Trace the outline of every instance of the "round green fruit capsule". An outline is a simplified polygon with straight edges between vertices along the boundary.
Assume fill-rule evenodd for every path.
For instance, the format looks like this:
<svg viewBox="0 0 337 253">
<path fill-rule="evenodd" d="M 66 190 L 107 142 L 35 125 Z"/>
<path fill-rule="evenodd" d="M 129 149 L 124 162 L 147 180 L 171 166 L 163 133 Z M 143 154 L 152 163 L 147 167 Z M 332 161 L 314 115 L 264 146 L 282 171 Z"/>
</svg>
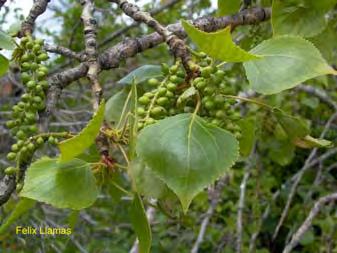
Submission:
<svg viewBox="0 0 337 253">
<path fill-rule="evenodd" d="M 215 107 L 215 103 L 213 101 L 209 100 L 205 102 L 204 105 L 207 110 L 210 110 L 214 108 Z"/>
<path fill-rule="evenodd" d="M 158 79 L 152 78 L 148 80 L 148 84 L 151 86 L 157 86 L 161 83 L 157 80 Z"/>
<path fill-rule="evenodd" d="M 195 85 L 198 90 L 203 90 L 206 86 L 206 82 L 204 81 L 200 81 L 195 84 Z"/>
<path fill-rule="evenodd" d="M 211 74 L 213 69 L 211 68 L 213 67 L 208 66 L 201 69 L 201 76 L 205 78 L 211 77 L 210 76 Z"/>
<path fill-rule="evenodd" d="M 171 91 L 169 90 L 167 91 L 165 96 L 168 98 L 174 98 L 174 93 Z"/>
<path fill-rule="evenodd" d="M 23 72 L 21 75 L 21 79 L 22 83 L 26 84 L 30 79 L 31 77 L 27 72 Z"/>
<path fill-rule="evenodd" d="M 167 89 L 163 87 L 160 87 L 157 92 L 158 92 L 158 96 L 162 96 L 166 95 L 167 91 Z"/>
<path fill-rule="evenodd" d="M 33 125 L 29 126 L 29 131 L 32 133 L 37 133 L 38 131 L 38 129 L 36 125 Z"/>
<path fill-rule="evenodd" d="M 166 112 L 165 108 L 164 108 L 160 106 L 154 106 L 156 107 L 152 108 L 150 112 L 151 116 L 156 117 L 163 116 L 167 113 Z"/>
<path fill-rule="evenodd" d="M 215 117 L 219 119 L 221 119 L 225 118 L 226 114 L 223 110 L 217 110 L 215 114 Z"/>
<path fill-rule="evenodd" d="M 13 152 L 11 152 L 7 154 L 7 159 L 10 160 L 14 160 L 16 158 L 17 154 Z"/>
<path fill-rule="evenodd" d="M 39 65 L 35 62 L 31 63 L 31 70 L 35 70 L 34 71 L 38 69 Z"/>
<path fill-rule="evenodd" d="M 143 96 L 139 98 L 138 101 L 140 104 L 144 105 L 148 105 L 150 102 L 150 98 L 146 96 Z"/>
<path fill-rule="evenodd" d="M 146 115 L 146 112 L 144 108 L 142 107 L 138 107 L 137 110 L 137 114 L 142 117 Z"/>
<path fill-rule="evenodd" d="M 35 81 L 32 80 L 28 82 L 27 83 L 26 85 L 28 89 L 32 89 L 37 85 Z"/>
<path fill-rule="evenodd" d="M 25 115 L 29 122 L 35 121 L 36 117 L 36 114 L 32 112 L 26 112 Z"/>
<path fill-rule="evenodd" d="M 57 143 L 56 139 L 52 136 L 51 135 L 48 139 L 48 142 L 51 144 L 56 144 Z"/>
<path fill-rule="evenodd" d="M 218 126 L 222 125 L 221 124 L 221 121 L 217 119 L 213 119 L 210 123 L 213 125 Z"/>
<path fill-rule="evenodd" d="M 179 68 L 177 65 L 174 65 L 170 67 L 169 72 L 172 74 L 178 73 L 177 72 Z"/>
<path fill-rule="evenodd" d="M 184 79 L 185 77 L 185 72 L 183 70 L 179 70 L 176 74 L 177 76 Z"/>
<path fill-rule="evenodd" d="M 31 66 L 31 64 L 27 62 L 23 62 L 21 65 L 21 69 L 24 71 L 30 70 Z"/>
<path fill-rule="evenodd" d="M 44 139 L 42 137 L 38 137 L 38 140 L 37 138 L 36 142 L 38 145 L 42 145 L 44 143 Z"/>
<path fill-rule="evenodd" d="M 157 102 L 158 105 L 163 106 L 167 105 L 169 103 L 169 99 L 166 97 L 162 97 L 158 98 L 156 102 Z"/>
<path fill-rule="evenodd" d="M 22 140 L 18 140 L 16 144 L 17 144 L 20 149 L 24 144 L 24 141 Z"/>
<path fill-rule="evenodd" d="M 38 80 L 44 80 L 42 79 L 46 78 L 47 73 L 42 71 L 39 71 L 36 73 Z"/>
<path fill-rule="evenodd" d="M 35 44 L 32 49 L 34 51 L 32 52 L 39 53 L 41 49 L 41 46 L 38 44 Z"/>
<path fill-rule="evenodd" d="M 32 49 L 34 45 L 33 42 L 29 41 L 30 42 L 27 42 L 25 46 L 26 46 L 27 49 Z"/>
<path fill-rule="evenodd" d="M 19 150 L 19 146 L 17 144 L 13 144 L 11 147 L 11 151 L 16 152 Z"/>
<path fill-rule="evenodd" d="M 24 131 L 20 130 L 16 133 L 16 137 L 20 140 L 22 140 L 26 138 L 26 133 L 25 135 Z"/>
<path fill-rule="evenodd" d="M 6 122 L 6 127 L 10 129 L 11 129 L 16 126 L 16 121 L 12 120 Z"/>
<path fill-rule="evenodd" d="M 221 95 L 216 95 L 214 98 L 214 103 L 215 101 L 216 105 L 220 105 L 224 104 L 225 100 L 225 98 Z"/>
<path fill-rule="evenodd" d="M 48 60 L 49 57 L 48 56 L 46 53 L 41 53 L 43 54 L 39 54 L 37 58 L 38 58 L 39 61 L 44 61 Z"/>
<path fill-rule="evenodd" d="M 22 45 L 25 45 L 29 40 L 29 38 L 25 36 L 26 37 L 22 37 L 20 42 L 21 42 Z"/>
<path fill-rule="evenodd" d="M 138 122 L 137 125 L 138 129 L 142 129 L 144 127 L 144 123 L 140 122 Z"/>
<path fill-rule="evenodd" d="M 211 95 L 215 92 L 216 88 L 212 86 L 208 86 L 204 89 L 204 93 L 207 95 Z"/>
<path fill-rule="evenodd" d="M 28 94 L 26 93 L 21 96 L 22 101 L 27 102 L 31 99 L 31 96 Z"/>
<path fill-rule="evenodd" d="M 142 95 L 145 96 L 149 98 L 153 98 L 155 94 L 152 92 L 147 92 Z"/>
<path fill-rule="evenodd" d="M 35 88 L 35 91 L 38 92 L 42 92 L 43 91 L 43 87 L 39 84 L 37 84 Z"/>
<path fill-rule="evenodd" d="M 5 172 L 6 175 L 14 175 L 16 172 L 17 174 L 18 168 L 13 167 L 9 167 L 7 168 L 6 168 L 4 172 Z"/>
<path fill-rule="evenodd" d="M 19 192 L 22 190 L 23 186 L 23 184 L 19 183 L 17 184 L 16 185 L 16 191 Z"/>
<path fill-rule="evenodd" d="M 176 90 L 177 88 L 177 87 L 176 83 L 169 82 L 167 85 L 167 90 L 172 91 L 172 92 Z"/>
<path fill-rule="evenodd" d="M 30 142 L 27 146 L 27 149 L 32 152 L 35 150 L 35 145 L 34 144 Z"/>
<path fill-rule="evenodd" d="M 184 82 L 184 79 L 177 76 L 178 75 L 173 75 L 171 76 L 170 76 L 169 80 L 173 83 L 178 84 L 182 84 L 180 83 Z"/>
<path fill-rule="evenodd" d="M 156 120 L 152 118 L 147 118 L 144 123 L 144 126 L 149 126 L 147 125 L 153 124 L 157 121 Z"/>
<path fill-rule="evenodd" d="M 42 101 L 41 97 L 37 96 L 34 96 L 33 99 L 34 102 L 37 103 L 41 103 Z"/>
</svg>

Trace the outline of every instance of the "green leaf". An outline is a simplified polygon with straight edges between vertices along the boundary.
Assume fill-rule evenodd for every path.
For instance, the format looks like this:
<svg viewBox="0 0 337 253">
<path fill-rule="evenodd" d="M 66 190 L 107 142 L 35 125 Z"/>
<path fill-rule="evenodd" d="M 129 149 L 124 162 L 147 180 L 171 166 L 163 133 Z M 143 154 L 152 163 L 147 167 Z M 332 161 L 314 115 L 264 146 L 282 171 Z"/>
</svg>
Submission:
<svg viewBox="0 0 337 253">
<path fill-rule="evenodd" d="M 139 195 L 135 193 L 134 197 L 130 210 L 130 216 L 131 222 L 138 238 L 139 244 L 139 253 L 149 253 L 151 248 L 152 237 L 150 225 L 146 216 L 145 210 L 141 199 Z"/>
<path fill-rule="evenodd" d="M 98 109 L 93 117 L 86 127 L 77 135 L 58 144 L 61 153 L 60 160 L 63 161 L 68 161 L 85 151 L 88 148 L 94 143 L 95 139 L 99 132 L 101 126 L 104 119 L 105 106 L 105 102 L 102 101 Z"/>
<path fill-rule="evenodd" d="M 253 49 L 250 52 L 264 56 L 262 59 L 260 59 L 244 63 L 244 67 L 246 72 L 247 77 L 254 90 L 263 94 L 274 94 L 294 87 L 302 82 L 315 77 L 327 74 L 337 74 L 335 70 L 329 66 L 323 58 L 318 50 L 314 47 L 312 43 L 302 38 L 294 36 L 284 36 L 266 40 Z"/>
<path fill-rule="evenodd" d="M 10 36 L 6 33 L 0 30 L 0 48 L 9 50 L 13 50 L 16 46 L 14 42 L 14 41 L 11 36 Z"/>
<path fill-rule="evenodd" d="M 98 194 L 98 190 L 96 186 L 96 181 L 89 164 L 79 159 L 74 159 L 68 162 L 61 162 L 57 159 L 53 159 L 45 157 L 33 163 L 27 170 L 23 188 L 19 196 L 32 199 L 52 205 L 58 208 L 70 208 L 75 210 L 79 210 L 88 207 L 94 203 Z"/>
<path fill-rule="evenodd" d="M 145 128 L 141 131 L 138 137 L 137 148 L 137 154 L 145 163 L 179 198 L 183 208 L 184 212 L 186 212 L 193 198 L 206 187 L 211 184 L 222 175 L 234 164 L 238 157 L 238 142 L 232 134 L 222 129 L 207 124 L 203 119 L 196 115 L 188 113 L 169 117 Z"/>
<path fill-rule="evenodd" d="M 241 3 L 241 0 L 218 0 L 218 16 L 223 16 L 237 13 L 239 11 Z"/>
<path fill-rule="evenodd" d="M 240 154 L 245 157 L 250 155 L 251 151 L 253 148 L 255 140 L 256 123 L 256 119 L 254 118 L 245 118 L 241 120 L 238 123 L 241 129 L 241 132 L 242 136 L 239 140 L 240 146 Z"/>
<path fill-rule="evenodd" d="M 272 7 L 272 23 L 274 35 L 280 35 L 287 34 L 298 35 L 304 37 L 312 37 L 322 32 L 327 25 L 327 21 L 325 16 L 326 12 L 330 9 L 336 4 L 337 0 L 325 0 L 319 1 L 305 0 L 301 1 L 287 0 L 274 0 Z"/>
<path fill-rule="evenodd" d="M 290 164 L 293 159 L 295 155 L 295 148 L 293 144 L 288 140 L 279 140 L 273 139 L 268 142 L 269 155 L 272 161 L 276 162 L 277 163 L 282 166 L 284 166 Z"/>
<path fill-rule="evenodd" d="M 134 70 L 117 82 L 119 84 L 123 85 L 132 84 L 133 82 L 138 83 L 140 83 L 148 79 L 161 76 L 162 75 L 161 68 L 160 66 L 156 65 L 144 65 Z"/>
<path fill-rule="evenodd" d="M 129 90 L 125 88 L 118 92 L 109 99 L 106 104 L 105 113 L 105 120 L 110 123 L 115 123 L 115 124 L 119 123 L 120 125 L 124 125 L 126 121 L 128 112 L 130 112 L 130 100 L 131 94 Z"/>
<path fill-rule="evenodd" d="M 138 159 L 131 162 L 128 170 L 132 179 L 134 190 L 140 194 L 147 197 L 151 197 L 157 199 L 163 198 L 168 194 L 169 190 L 163 181 L 150 169 L 141 161 Z"/>
<path fill-rule="evenodd" d="M 0 55 L 0 77 L 4 75 L 7 71 L 9 67 L 9 62 L 7 58 L 1 54 Z"/>
<path fill-rule="evenodd" d="M 182 24 L 186 32 L 192 41 L 198 46 L 200 50 L 212 57 L 219 60 L 229 62 L 242 62 L 260 58 L 260 56 L 256 55 L 250 53 L 245 51 L 239 47 L 232 41 L 230 27 L 224 29 L 213 33 L 209 33 L 199 30 L 191 24 L 186 21 L 182 20 Z"/>
<path fill-rule="evenodd" d="M 328 140 L 322 139 L 317 139 L 309 135 L 308 135 L 303 138 L 297 138 L 293 140 L 294 144 L 299 147 L 308 149 L 315 148 L 329 148 L 333 146 L 332 142 Z"/>
<path fill-rule="evenodd" d="M 32 208 L 33 208 L 36 202 L 36 201 L 29 199 L 25 198 L 21 198 L 17 204 L 16 205 L 14 209 L 8 217 L 2 223 L 0 227 L 0 234 L 2 234 L 6 232 L 10 225 L 12 225 L 17 219 L 21 218 L 23 214 L 27 212 Z"/>
<path fill-rule="evenodd" d="M 273 114 L 277 120 L 289 137 L 290 139 L 301 138 L 309 134 L 310 133 L 310 129 L 309 128 L 302 119 L 289 115 L 284 112 L 280 110 L 275 108 L 273 111 Z"/>
</svg>

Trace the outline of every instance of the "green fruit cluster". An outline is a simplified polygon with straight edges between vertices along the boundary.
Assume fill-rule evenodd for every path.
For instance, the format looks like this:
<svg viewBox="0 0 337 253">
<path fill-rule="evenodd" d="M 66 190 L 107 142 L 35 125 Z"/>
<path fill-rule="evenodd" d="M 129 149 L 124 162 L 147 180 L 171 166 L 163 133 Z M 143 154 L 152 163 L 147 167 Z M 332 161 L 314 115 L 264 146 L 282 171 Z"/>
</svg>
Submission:
<svg viewBox="0 0 337 253">
<path fill-rule="evenodd" d="M 185 72 L 179 65 L 179 61 L 176 64 L 170 67 L 166 64 L 162 64 L 162 72 L 165 78 L 161 81 L 155 78 L 152 78 L 147 81 L 148 86 L 150 86 L 151 90 L 143 94 L 138 100 L 138 105 L 137 112 L 139 119 L 139 129 L 154 123 L 158 120 L 170 116 L 174 115 L 180 112 L 175 105 L 180 93 L 180 89 L 185 83 Z"/>
<path fill-rule="evenodd" d="M 31 36 L 22 37 L 19 48 L 21 53 L 16 59 L 20 65 L 21 69 L 21 80 L 25 88 L 25 91 L 22 95 L 20 100 L 12 109 L 12 119 L 6 122 L 6 126 L 10 129 L 11 133 L 17 141 L 11 148 L 11 152 L 6 156 L 10 160 L 16 160 L 19 154 L 22 158 L 34 152 L 38 144 L 45 141 L 40 139 L 32 140 L 28 137 L 35 135 L 38 131 L 37 122 L 38 116 L 38 112 L 45 108 L 45 91 L 48 87 L 48 83 L 46 79 L 49 70 L 41 63 L 47 60 L 48 56 L 43 49 L 43 41 L 38 39 L 34 40 Z M 13 172 L 13 169 L 8 168 L 8 173 Z"/>
<path fill-rule="evenodd" d="M 148 85 L 153 88 L 141 96 L 138 100 L 138 105 L 139 129 L 156 122 L 156 120 L 182 113 L 194 112 L 198 104 L 200 105 L 198 109 L 198 115 L 202 117 L 211 124 L 233 132 L 240 139 L 240 128 L 237 122 L 241 117 L 240 112 L 235 109 L 235 101 L 231 98 L 227 98 L 223 95 L 234 89 L 225 76 L 225 72 L 215 65 L 212 60 L 203 53 L 199 53 L 199 58 L 197 62 L 200 68 L 200 73 L 195 78 L 187 78 L 182 66 L 178 62 L 169 68 L 166 64 L 162 65 L 163 78 L 162 82 L 154 78 L 148 80 Z M 190 95 L 183 94 L 191 87 L 194 87 L 195 92 Z"/>
</svg>

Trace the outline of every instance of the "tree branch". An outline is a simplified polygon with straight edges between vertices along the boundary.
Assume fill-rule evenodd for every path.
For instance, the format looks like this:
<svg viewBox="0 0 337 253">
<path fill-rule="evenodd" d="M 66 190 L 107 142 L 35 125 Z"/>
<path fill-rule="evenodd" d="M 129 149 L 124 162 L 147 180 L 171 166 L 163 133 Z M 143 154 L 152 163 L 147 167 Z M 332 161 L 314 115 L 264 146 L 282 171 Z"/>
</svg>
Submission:
<svg viewBox="0 0 337 253">
<path fill-rule="evenodd" d="M 322 197 L 316 202 L 314 206 L 311 210 L 307 218 L 306 219 L 297 231 L 292 237 L 291 241 L 287 244 L 283 251 L 283 253 L 290 253 L 294 247 L 298 244 L 304 234 L 305 234 L 312 224 L 313 220 L 317 215 L 320 211 L 322 207 L 328 203 L 333 201 L 337 201 L 337 192 L 332 194 Z"/>
<path fill-rule="evenodd" d="M 45 43 L 44 45 L 44 49 L 48 52 L 54 53 L 65 56 L 66 57 L 73 58 L 81 62 L 86 60 L 86 56 L 82 53 L 78 53 L 73 51 L 68 48 L 62 46 L 56 45 L 52 45 Z"/>
<path fill-rule="evenodd" d="M 207 227 L 209 223 L 210 219 L 213 215 L 217 206 L 221 199 L 221 193 L 224 186 L 228 184 L 229 178 L 228 174 L 226 176 L 219 180 L 214 189 L 211 188 L 208 193 L 210 202 L 210 205 L 208 209 L 204 215 L 204 219 L 202 220 L 198 236 L 196 241 L 195 242 L 191 251 L 191 253 L 198 253 L 199 249 L 199 248 L 202 243 L 203 242 Z"/>
<path fill-rule="evenodd" d="M 124 13 L 133 19 L 137 22 L 142 22 L 146 24 L 153 29 L 160 35 L 170 48 L 173 53 L 176 57 L 181 59 L 186 70 L 190 70 L 190 63 L 191 57 L 189 52 L 186 46 L 184 41 L 167 28 L 162 25 L 154 18 L 148 13 L 140 10 L 140 9 L 137 5 L 130 3 L 126 0 L 108 0 L 111 2 L 117 3 Z"/>
<path fill-rule="evenodd" d="M 33 32 L 35 21 L 38 17 L 39 16 L 45 12 L 48 4 L 51 1 L 49 0 L 36 0 L 33 5 L 27 17 L 24 21 L 21 26 L 21 30 L 19 34 L 20 37 L 25 36 L 25 34 L 30 34 Z"/>
<path fill-rule="evenodd" d="M 313 160 L 318 150 L 317 148 L 314 148 L 309 155 L 299 173 L 292 186 L 284 209 L 281 215 L 281 217 L 274 232 L 273 236 L 273 240 L 275 240 L 277 236 L 279 231 L 285 220 L 289 211 L 292 201 L 296 193 L 297 188 L 303 176 L 307 170 L 319 161 L 320 160 Z M 320 138 L 324 138 L 324 137 L 328 130 L 331 126 L 331 124 L 336 115 L 334 113 L 327 122 L 323 131 L 320 136 Z M 333 152 L 335 150 L 330 150 L 330 152 Z M 321 160 L 323 159 L 323 155 L 320 159 Z M 329 153 L 328 151 L 327 154 Z"/>
<path fill-rule="evenodd" d="M 95 111 L 97 110 L 101 99 L 102 93 L 102 89 L 99 82 L 98 78 L 98 74 L 100 70 L 100 66 L 98 62 L 97 44 L 97 40 L 96 36 L 97 32 L 97 20 L 93 17 L 94 5 L 93 0 L 82 0 L 81 3 L 83 5 L 83 9 L 81 17 L 82 21 L 84 25 L 85 47 L 85 51 L 87 58 L 88 69 L 87 76 L 92 86 L 93 102 L 93 106 Z"/>
</svg>

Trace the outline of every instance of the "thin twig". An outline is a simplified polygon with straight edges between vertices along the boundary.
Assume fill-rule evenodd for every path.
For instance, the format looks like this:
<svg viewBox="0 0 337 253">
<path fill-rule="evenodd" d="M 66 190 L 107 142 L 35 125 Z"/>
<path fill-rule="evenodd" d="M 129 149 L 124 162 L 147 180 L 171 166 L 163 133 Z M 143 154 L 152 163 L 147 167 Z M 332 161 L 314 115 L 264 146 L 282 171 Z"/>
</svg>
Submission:
<svg viewBox="0 0 337 253">
<path fill-rule="evenodd" d="M 204 217 L 201 223 L 200 228 L 197 239 L 196 240 L 192 248 L 191 253 L 198 253 L 201 243 L 203 242 L 207 227 L 209 223 L 210 219 L 213 215 L 217 206 L 221 199 L 221 193 L 224 186 L 228 184 L 229 178 L 228 174 L 226 176 L 219 180 L 216 185 L 214 189 L 210 188 L 209 193 L 208 191 L 210 201 L 210 205 L 208 209 L 204 215 Z"/>
<path fill-rule="evenodd" d="M 302 237 L 308 230 L 312 224 L 313 220 L 317 215 L 320 211 L 323 206 L 330 202 L 335 201 L 337 200 L 337 192 L 332 194 L 322 197 L 317 201 L 304 222 L 292 237 L 291 240 L 286 246 L 283 251 L 283 253 L 290 253 L 294 247 L 298 244 Z"/>
<path fill-rule="evenodd" d="M 279 231 L 285 220 L 289 211 L 292 201 L 296 193 L 297 188 L 303 176 L 307 170 L 319 161 L 319 160 L 314 160 L 313 162 L 313 158 L 315 157 L 318 150 L 317 148 L 314 148 L 309 155 L 305 162 L 303 166 L 300 170 L 297 177 L 292 186 L 289 194 L 287 200 L 285 207 L 281 215 L 281 217 L 277 225 L 273 235 L 273 240 L 275 240 L 277 236 Z M 327 122 L 324 129 L 321 133 L 320 138 L 324 138 L 324 137 L 331 125 L 337 114 L 333 114 Z M 333 149 L 329 151 L 333 153 L 334 155 L 334 153 Z M 325 158 L 323 157 L 319 159 L 321 160 Z"/>
</svg>

